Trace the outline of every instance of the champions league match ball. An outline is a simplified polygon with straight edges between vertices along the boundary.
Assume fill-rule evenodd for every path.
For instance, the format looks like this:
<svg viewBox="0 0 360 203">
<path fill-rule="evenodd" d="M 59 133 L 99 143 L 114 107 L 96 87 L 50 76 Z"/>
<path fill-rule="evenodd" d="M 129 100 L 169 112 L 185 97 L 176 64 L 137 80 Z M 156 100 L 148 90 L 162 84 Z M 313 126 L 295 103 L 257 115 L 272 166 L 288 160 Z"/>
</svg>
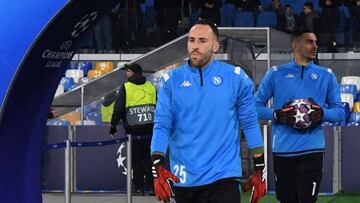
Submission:
<svg viewBox="0 0 360 203">
<path fill-rule="evenodd" d="M 295 119 L 293 126 L 294 128 L 299 129 L 305 129 L 311 126 L 311 124 L 310 113 L 314 111 L 311 107 L 312 102 L 306 99 L 297 99 L 295 100 L 288 105 L 291 107 L 293 107 L 296 114 L 294 115 Z"/>
</svg>

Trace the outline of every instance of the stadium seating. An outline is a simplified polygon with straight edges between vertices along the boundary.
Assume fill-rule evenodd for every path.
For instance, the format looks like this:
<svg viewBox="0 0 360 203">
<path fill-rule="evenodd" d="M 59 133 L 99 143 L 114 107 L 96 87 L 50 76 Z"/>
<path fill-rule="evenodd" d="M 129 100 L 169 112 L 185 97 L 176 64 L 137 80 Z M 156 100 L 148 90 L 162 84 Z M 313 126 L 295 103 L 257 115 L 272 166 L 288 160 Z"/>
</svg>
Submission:
<svg viewBox="0 0 360 203">
<path fill-rule="evenodd" d="M 105 74 L 113 70 L 113 63 L 111 62 L 97 62 L 95 65 L 95 69 L 103 72 L 103 74 Z"/>
<path fill-rule="evenodd" d="M 233 25 L 233 23 L 237 9 L 235 8 L 234 4 L 230 3 L 227 3 L 222 6 L 220 10 L 221 14 L 221 26 L 226 27 L 234 26 Z"/>
<path fill-rule="evenodd" d="M 90 120 L 94 121 L 96 125 L 101 125 L 102 123 L 102 118 L 100 113 L 95 111 L 96 112 L 92 112 L 90 113 L 86 116 L 86 120 Z"/>
<path fill-rule="evenodd" d="M 269 27 L 276 28 L 277 24 L 277 20 L 274 12 L 260 12 L 257 17 L 257 27 Z"/>
<path fill-rule="evenodd" d="M 360 113 L 358 112 L 352 112 L 349 119 L 349 122 L 354 122 L 359 123 L 360 121 Z"/>
<path fill-rule="evenodd" d="M 84 76 L 87 76 L 88 71 L 92 69 L 93 67 L 91 62 L 76 62 L 75 64 L 75 68 L 73 69 L 76 69 L 83 70 L 84 74 Z"/>
<path fill-rule="evenodd" d="M 62 77 L 61 81 L 60 82 L 61 85 L 63 85 L 64 89 L 65 92 L 69 91 L 74 84 L 75 82 L 74 83 L 74 78 L 70 77 Z"/>
<path fill-rule="evenodd" d="M 344 109 L 345 115 L 345 119 L 347 122 L 350 116 L 351 112 L 350 108 L 349 103 L 345 102 L 342 102 L 343 107 Z"/>
<path fill-rule="evenodd" d="M 90 114 L 93 110 L 91 106 L 89 105 L 84 105 L 84 116 L 82 117 L 86 118 L 87 115 Z M 75 111 L 80 113 L 81 114 L 82 109 L 81 108 L 77 108 Z"/>
<path fill-rule="evenodd" d="M 260 0 L 262 7 L 265 8 L 271 5 L 272 4 L 272 0 Z"/>
<path fill-rule="evenodd" d="M 354 102 L 354 98 L 353 94 L 349 94 L 343 93 L 341 95 L 341 101 L 343 102 L 347 102 L 349 105 L 349 107 L 351 111 L 353 110 Z"/>
<path fill-rule="evenodd" d="M 75 125 L 77 121 L 81 120 L 80 113 L 75 111 L 73 111 L 68 113 L 67 113 L 59 117 L 60 119 L 69 121 L 71 125 Z"/>
<path fill-rule="evenodd" d="M 357 98 L 357 86 L 353 84 L 340 84 L 339 87 L 340 89 L 340 93 L 351 94 L 353 95 L 353 98 Z"/>
<path fill-rule="evenodd" d="M 103 73 L 103 72 L 99 70 L 89 70 L 88 72 L 88 76 L 87 76 L 89 79 L 94 78 L 96 78 L 104 74 Z"/>
<path fill-rule="evenodd" d="M 341 78 L 341 84 L 352 84 L 356 85 L 357 89 L 357 92 L 360 92 L 360 77 L 358 76 L 345 76 Z"/>
<path fill-rule="evenodd" d="M 353 113 L 354 112 L 360 112 L 360 102 L 358 101 L 354 103 Z"/>
<path fill-rule="evenodd" d="M 301 2 L 295 2 L 291 4 L 293 12 L 295 15 L 300 16 L 300 15 L 303 10 L 303 5 L 305 5 Z"/>
<path fill-rule="evenodd" d="M 253 27 L 254 25 L 254 21 L 253 14 L 251 12 L 241 11 L 237 11 L 235 15 L 234 22 L 235 23 L 233 23 L 235 27 Z"/>
<path fill-rule="evenodd" d="M 84 72 L 83 70 L 75 69 L 70 69 L 66 71 L 65 76 L 66 77 L 71 77 L 73 78 L 75 83 L 78 83 L 78 81 L 80 77 L 84 77 Z"/>
</svg>

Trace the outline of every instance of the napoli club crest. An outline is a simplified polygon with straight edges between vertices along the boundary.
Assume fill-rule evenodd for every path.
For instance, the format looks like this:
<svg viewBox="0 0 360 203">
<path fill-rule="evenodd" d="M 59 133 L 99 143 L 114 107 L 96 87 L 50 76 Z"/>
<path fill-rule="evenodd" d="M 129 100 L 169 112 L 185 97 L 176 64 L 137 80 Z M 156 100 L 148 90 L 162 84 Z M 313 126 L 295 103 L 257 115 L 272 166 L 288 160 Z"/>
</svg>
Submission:
<svg viewBox="0 0 360 203">
<path fill-rule="evenodd" d="M 213 76 L 212 79 L 212 83 L 217 86 L 221 85 L 223 80 L 221 76 L 215 75 L 217 76 Z"/>
<path fill-rule="evenodd" d="M 316 80 L 318 79 L 318 77 L 317 73 L 311 73 L 311 79 Z"/>
</svg>

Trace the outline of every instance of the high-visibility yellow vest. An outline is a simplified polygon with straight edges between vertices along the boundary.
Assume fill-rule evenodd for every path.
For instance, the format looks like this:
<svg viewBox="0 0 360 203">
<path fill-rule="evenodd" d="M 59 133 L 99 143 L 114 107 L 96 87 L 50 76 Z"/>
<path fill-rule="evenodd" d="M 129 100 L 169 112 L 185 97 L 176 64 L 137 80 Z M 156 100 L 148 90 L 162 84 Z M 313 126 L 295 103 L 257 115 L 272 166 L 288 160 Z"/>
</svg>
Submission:
<svg viewBox="0 0 360 203">
<path fill-rule="evenodd" d="M 124 84 L 126 95 L 126 100 L 125 104 L 126 112 L 126 120 L 129 126 L 138 126 L 148 124 L 153 124 L 154 120 L 154 116 L 156 103 L 156 88 L 148 80 L 144 84 L 140 85 L 128 82 Z"/>
<path fill-rule="evenodd" d="M 102 122 L 109 123 L 111 122 L 112 114 L 113 114 L 114 106 L 115 102 L 111 103 L 109 106 L 105 106 L 103 104 L 101 108 Z"/>
</svg>

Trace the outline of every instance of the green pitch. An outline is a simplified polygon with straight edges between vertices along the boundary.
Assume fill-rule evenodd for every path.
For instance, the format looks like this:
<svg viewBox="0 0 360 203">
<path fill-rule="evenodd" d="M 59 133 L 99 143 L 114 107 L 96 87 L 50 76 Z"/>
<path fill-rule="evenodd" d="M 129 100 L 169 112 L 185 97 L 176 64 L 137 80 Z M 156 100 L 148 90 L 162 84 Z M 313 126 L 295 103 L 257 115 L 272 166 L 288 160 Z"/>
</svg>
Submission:
<svg viewBox="0 0 360 203">
<path fill-rule="evenodd" d="M 360 193 L 337 193 L 339 194 L 328 196 L 324 196 L 320 195 L 318 198 L 318 199 L 317 203 L 360 203 Z M 267 195 L 259 202 L 262 203 L 278 203 L 277 199 L 276 199 L 275 195 Z M 250 195 L 249 191 L 248 193 L 242 193 L 241 200 L 242 203 L 246 203 L 249 202 Z"/>
</svg>

